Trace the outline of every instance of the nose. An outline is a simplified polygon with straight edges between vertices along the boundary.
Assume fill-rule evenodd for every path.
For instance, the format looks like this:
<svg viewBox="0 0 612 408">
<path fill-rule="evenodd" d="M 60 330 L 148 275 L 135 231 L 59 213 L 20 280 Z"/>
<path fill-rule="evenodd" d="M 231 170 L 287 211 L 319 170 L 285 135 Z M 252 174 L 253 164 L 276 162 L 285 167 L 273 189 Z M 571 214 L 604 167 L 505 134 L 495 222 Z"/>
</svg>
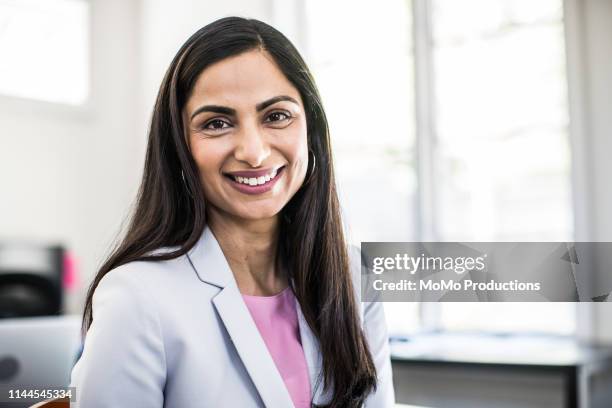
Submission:
<svg viewBox="0 0 612 408">
<path fill-rule="evenodd" d="M 262 165 L 265 160 L 270 154 L 270 149 L 264 135 L 257 125 L 250 125 L 246 126 L 243 126 L 241 130 L 237 135 L 237 144 L 234 155 L 237 160 L 247 163 L 252 167 L 258 167 Z"/>
</svg>

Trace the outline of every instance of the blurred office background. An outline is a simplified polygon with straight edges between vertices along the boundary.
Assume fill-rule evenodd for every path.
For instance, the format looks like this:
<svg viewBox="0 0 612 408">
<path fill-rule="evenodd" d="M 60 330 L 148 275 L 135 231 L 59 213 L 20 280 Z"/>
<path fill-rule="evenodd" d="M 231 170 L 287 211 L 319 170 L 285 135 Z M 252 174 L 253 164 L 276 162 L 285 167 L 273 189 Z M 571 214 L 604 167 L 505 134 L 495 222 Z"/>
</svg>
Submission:
<svg viewBox="0 0 612 408">
<path fill-rule="evenodd" d="M 342 204 L 350 240 L 354 241 L 612 241 L 612 190 L 610 186 L 612 143 L 612 0 L 395 0 L 373 1 L 303 0 L 227 0 L 222 2 L 187 0 L 0 0 L 0 242 L 32 242 L 51 245 L 60 244 L 69 252 L 78 274 L 64 298 L 63 312 L 80 314 L 88 285 L 125 220 L 138 187 L 146 144 L 146 129 L 154 99 L 165 69 L 180 45 L 198 28 L 222 16 L 237 15 L 262 19 L 283 31 L 298 47 L 315 75 L 330 122 Z M 595 345 L 612 344 L 612 308 L 605 303 L 385 303 L 390 334 L 403 343 L 420 334 L 456 336 L 473 333 L 519 338 L 546 336 Z M 477 407 L 480 402 L 453 394 L 452 402 L 426 394 L 412 401 L 401 390 L 397 394 L 410 402 L 434 406 Z M 497 406 L 547 406 L 539 396 L 521 405 L 500 402 Z"/>
</svg>

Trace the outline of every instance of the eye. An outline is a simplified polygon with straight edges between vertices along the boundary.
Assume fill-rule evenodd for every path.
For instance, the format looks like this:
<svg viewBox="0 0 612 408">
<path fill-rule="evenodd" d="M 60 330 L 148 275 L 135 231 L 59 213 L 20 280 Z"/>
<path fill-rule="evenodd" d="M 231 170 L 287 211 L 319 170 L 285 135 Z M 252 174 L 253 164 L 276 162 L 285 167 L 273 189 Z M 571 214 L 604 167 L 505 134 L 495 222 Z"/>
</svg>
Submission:
<svg viewBox="0 0 612 408">
<path fill-rule="evenodd" d="M 213 119 L 204 124 L 203 128 L 204 130 L 213 131 L 218 131 L 226 129 L 230 127 L 230 124 L 224 120 L 218 119 Z"/>
<path fill-rule="evenodd" d="M 291 119 L 291 115 L 286 112 L 280 111 L 274 111 L 268 115 L 265 121 L 270 123 L 279 122 L 285 121 Z"/>
</svg>

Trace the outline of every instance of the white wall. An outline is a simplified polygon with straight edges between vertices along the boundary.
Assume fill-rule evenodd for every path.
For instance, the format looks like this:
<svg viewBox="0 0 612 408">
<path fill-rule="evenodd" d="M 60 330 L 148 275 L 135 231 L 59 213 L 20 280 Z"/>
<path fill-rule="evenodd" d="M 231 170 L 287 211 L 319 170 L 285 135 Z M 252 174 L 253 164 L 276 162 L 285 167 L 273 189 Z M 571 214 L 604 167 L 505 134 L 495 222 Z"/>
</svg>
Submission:
<svg viewBox="0 0 612 408">
<path fill-rule="evenodd" d="M 86 289 L 116 236 L 136 194 L 141 174 L 146 144 L 146 129 L 157 90 L 164 72 L 178 48 L 197 29 L 217 18 L 228 15 L 241 15 L 269 21 L 272 9 L 270 0 L 228 0 L 223 2 L 188 0 L 90 0 L 92 21 L 91 44 L 91 101 L 85 108 L 75 108 L 0 96 L 0 240 L 17 238 L 48 243 L 60 242 L 73 251 L 79 260 L 82 284 L 79 291 L 68 296 L 66 307 L 69 312 L 80 313 Z"/>
<path fill-rule="evenodd" d="M 145 128 L 149 121 L 151 112 L 158 89 L 164 74 L 172 59 L 180 47 L 190 35 L 205 25 L 219 18 L 233 15 L 254 18 L 270 23 L 272 18 L 272 0 L 225 0 L 221 2 L 214 1 L 180 0 L 171 1 L 163 0 L 141 0 L 140 46 L 142 61 L 142 68 L 141 72 L 143 88 L 141 103 L 142 108 L 140 125 L 144 126 L 141 134 L 146 135 Z M 143 138 L 140 142 L 143 153 L 146 142 Z"/>
<path fill-rule="evenodd" d="M 133 0 L 93 0 L 91 4 L 92 26 L 91 45 L 92 87 L 90 105 L 84 108 L 70 108 L 51 104 L 0 97 L 0 239 L 20 238 L 62 243 L 75 252 L 80 262 L 83 279 L 87 281 L 97 266 L 115 232 L 130 201 L 136 181 L 134 159 L 138 92 L 137 79 L 140 64 L 137 47 L 137 2 Z M 78 311 L 82 292 L 68 298 L 67 306 L 70 311 Z"/>
</svg>

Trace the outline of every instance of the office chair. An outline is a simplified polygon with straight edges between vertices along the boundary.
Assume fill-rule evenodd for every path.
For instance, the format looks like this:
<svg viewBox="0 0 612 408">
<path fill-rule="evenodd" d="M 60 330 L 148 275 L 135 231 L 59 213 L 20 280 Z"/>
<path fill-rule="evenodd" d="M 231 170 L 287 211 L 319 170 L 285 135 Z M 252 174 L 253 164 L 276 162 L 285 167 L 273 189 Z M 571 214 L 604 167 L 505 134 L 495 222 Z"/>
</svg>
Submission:
<svg viewBox="0 0 612 408">
<path fill-rule="evenodd" d="M 58 398 L 56 399 L 42 401 L 31 406 L 28 408 L 70 408 L 70 402 L 69 398 Z"/>
</svg>

